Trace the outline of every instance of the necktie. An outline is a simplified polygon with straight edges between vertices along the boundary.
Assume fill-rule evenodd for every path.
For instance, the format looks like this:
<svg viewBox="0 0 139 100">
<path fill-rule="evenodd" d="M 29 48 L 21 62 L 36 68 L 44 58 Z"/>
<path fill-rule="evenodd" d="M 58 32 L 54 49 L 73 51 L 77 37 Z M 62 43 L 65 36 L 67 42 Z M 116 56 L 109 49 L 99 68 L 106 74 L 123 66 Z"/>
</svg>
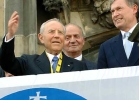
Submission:
<svg viewBox="0 0 139 100">
<path fill-rule="evenodd" d="M 53 62 L 53 64 L 52 67 L 54 73 L 56 70 L 57 63 L 58 61 L 58 57 L 56 56 L 54 56 L 52 60 Z"/>
<path fill-rule="evenodd" d="M 124 46 L 127 58 L 129 58 L 132 48 L 132 44 L 128 39 L 128 38 L 130 35 L 130 33 L 128 32 L 124 34 L 125 40 L 125 45 Z"/>
</svg>

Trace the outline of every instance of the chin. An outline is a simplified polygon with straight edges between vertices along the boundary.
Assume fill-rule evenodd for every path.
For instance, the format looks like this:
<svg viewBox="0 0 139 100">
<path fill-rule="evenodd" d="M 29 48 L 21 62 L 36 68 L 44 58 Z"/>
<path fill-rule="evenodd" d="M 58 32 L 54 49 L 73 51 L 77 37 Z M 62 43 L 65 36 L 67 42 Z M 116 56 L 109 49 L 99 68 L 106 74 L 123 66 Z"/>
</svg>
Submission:
<svg viewBox="0 0 139 100">
<path fill-rule="evenodd" d="M 53 48 L 54 51 L 62 51 L 62 48 Z"/>
<path fill-rule="evenodd" d="M 114 25 L 119 29 L 120 29 L 125 25 L 121 23 L 118 23 Z"/>
<path fill-rule="evenodd" d="M 73 50 L 68 50 L 71 52 L 78 52 L 78 50 L 72 49 Z"/>
</svg>

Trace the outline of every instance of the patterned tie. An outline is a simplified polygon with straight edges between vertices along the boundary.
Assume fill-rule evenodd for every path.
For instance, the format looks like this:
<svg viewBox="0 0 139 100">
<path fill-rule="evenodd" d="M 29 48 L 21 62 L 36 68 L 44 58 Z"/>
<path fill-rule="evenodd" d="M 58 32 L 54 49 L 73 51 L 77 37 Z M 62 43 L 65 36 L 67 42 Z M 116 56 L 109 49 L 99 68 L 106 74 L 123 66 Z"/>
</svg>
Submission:
<svg viewBox="0 0 139 100">
<path fill-rule="evenodd" d="M 52 60 L 53 62 L 53 64 L 52 67 L 54 73 L 56 70 L 57 63 L 58 61 L 58 57 L 56 56 L 54 56 Z"/>
<path fill-rule="evenodd" d="M 130 35 L 130 33 L 128 32 L 124 34 L 125 40 L 125 45 L 124 46 L 127 58 L 129 58 L 132 48 L 132 44 L 128 39 L 128 38 Z"/>
</svg>

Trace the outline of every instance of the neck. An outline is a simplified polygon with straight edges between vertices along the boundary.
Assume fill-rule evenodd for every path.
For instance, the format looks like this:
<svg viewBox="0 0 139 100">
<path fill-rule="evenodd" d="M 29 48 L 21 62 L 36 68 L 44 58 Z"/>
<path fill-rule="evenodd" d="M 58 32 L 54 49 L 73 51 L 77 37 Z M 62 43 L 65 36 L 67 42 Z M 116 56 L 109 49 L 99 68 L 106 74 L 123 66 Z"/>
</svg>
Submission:
<svg viewBox="0 0 139 100">
<path fill-rule="evenodd" d="M 65 52 L 66 55 L 72 58 L 75 58 L 81 55 L 81 52 Z"/>
<path fill-rule="evenodd" d="M 56 56 L 57 55 L 62 51 L 50 51 L 46 50 L 46 52 Z"/>
</svg>

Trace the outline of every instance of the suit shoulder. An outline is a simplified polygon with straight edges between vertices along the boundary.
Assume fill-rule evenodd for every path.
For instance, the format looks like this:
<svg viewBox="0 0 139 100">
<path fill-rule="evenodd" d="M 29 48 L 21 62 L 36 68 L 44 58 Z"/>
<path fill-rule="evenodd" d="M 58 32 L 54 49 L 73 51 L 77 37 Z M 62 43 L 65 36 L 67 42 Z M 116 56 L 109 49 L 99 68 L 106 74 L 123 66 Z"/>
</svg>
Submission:
<svg viewBox="0 0 139 100">
<path fill-rule="evenodd" d="M 81 62 L 73 58 L 69 57 L 65 55 L 65 59 L 69 59 L 67 60 L 75 62 Z"/>
<path fill-rule="evenodd" d="M 73 58 L 69 57 L 64 54 L 63 56 L 65 57 L 63 58 L 71 62 L 79 64 L 82 64 L 82 62 Z"/>
<path fill-rule="evenodd" d="M 83 62 L 85 62 L 87 67 L 89 68 L 87 69 L 96 69 L 97 64 L 96 63 L 91 61 L 84 58 Z"/>
<path fill-rule="evenodd" d="M 25 54 L 24 54 L 21 56 L 25 57 L 23 56 L 32 58 L 37 57 L 41 55 L 36 54 L 31 55 Z"/>
<path fill-rule="evenodd" d="M 65 62 L 73 65 L 73 70 L 74 70 L 78 71 L 76 70 L 80 71 L 83 70 L 87 70 L 87 67 L 85 63 L 81 61 L 75 60 L 77 59 L 71 58 L 69 57 L 64 54 L 63 55 L 63 61 L 65 61 Z"/>
<path fill-rule="evenodd" d="M 35 54 L 32 55 L 24 54 L 20 57 L 17 57 L 20 62 L 20 60 L 23 61 L 21 60 L 27 61 L 27 60 L 31 61 L 36 59 L 41 55 Z"/>
<path fill-rule="evenodd" d="M 29 55 L 27 54 L 23 54 L 21 57 L 33 58 L 37 58 L 39 56 L 41 56 L 37 54 Z"/>
<path fill-rule="evenodd" d="M 85 59 L 85 62 L 92 64 L 94 64 L 96 63 L 89 60 Z"/>
</svg>

